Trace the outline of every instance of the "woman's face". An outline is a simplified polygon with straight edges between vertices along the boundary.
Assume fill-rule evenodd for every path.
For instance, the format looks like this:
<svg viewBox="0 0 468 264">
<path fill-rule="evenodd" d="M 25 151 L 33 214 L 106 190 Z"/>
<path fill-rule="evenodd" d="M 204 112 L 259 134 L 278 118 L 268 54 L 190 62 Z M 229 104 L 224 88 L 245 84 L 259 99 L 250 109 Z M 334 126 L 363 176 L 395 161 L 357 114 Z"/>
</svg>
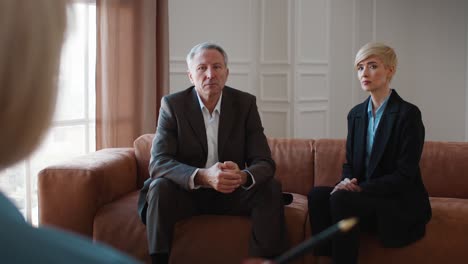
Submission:
<svg viewBox="0 0 468 264">
<path fill-rule="evenodd" d="M 356 67 L 357 73 L 358 78 L 361 84 L 362 90 L 369 92 L 376 92 L 381 90 L 385 90 L 389 89 L 389 85 L 391 77 L 394 72 L 394 68 L 385 66 L 380 58 L 376 56 L 372 56 L 358 63 Z"/>
</svg>

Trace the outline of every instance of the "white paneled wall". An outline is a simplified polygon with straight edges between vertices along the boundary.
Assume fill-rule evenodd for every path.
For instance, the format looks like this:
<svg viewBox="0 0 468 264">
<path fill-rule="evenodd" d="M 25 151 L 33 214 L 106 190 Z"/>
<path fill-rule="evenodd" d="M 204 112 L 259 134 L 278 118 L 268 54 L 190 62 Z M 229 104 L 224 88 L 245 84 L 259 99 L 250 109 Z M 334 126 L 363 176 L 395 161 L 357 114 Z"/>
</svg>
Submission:
<svg viewBox="0 0 468 264">
<path fill-rule="evenodd" d="M 267 136 L 306 138 L 344 138 L 346 134 L 346 116 L 350 108 L 365 99 L 367 95 L 361 90 L 353 69 L 354 56 L 360 46 L 369 41 L 381 41 L 395 47 L 400 63 L 392 85 L 404 98 L 420 107 L 426 127 L 426 140 L 462 141 L 467 139 L 468 101 L 467 85 L 468 63 L 468 1 L 464 0 L 196 0 L 169 0 L 170 57 L 170 92 L 180 91 L 189 86 L 184 58 L 191 47 L 200 42 L 215 41 L 228 51 L 230 74 L 227 85 L 255 94 Z"/>
</svg>

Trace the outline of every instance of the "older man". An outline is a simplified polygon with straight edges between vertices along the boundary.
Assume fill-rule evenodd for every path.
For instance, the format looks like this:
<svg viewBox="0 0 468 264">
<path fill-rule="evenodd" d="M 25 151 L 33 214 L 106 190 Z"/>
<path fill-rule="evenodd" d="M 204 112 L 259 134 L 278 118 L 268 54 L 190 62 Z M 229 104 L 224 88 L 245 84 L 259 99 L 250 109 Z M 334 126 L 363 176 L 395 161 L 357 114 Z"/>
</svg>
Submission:
<svg viewBox="0 0 468 264">
<path fill-rule="evenodd" d="M 139 207 L 142 219 L 147 226 L 150 253 L 154 263 L 167 263 L 169 256 L 175 222 L 195 215 L 210 214 L 243 215 L 252 217 L 252 230 L 249 251 L 252 256 L 272 257 L 281 253 L 285 248 L 285 230 L 283 202 L 280 183 L 273 179 L 275 168 L 259 116 L 255 97 L 247 93 L 225 86 L 229 73 L 227 66 L 228 57 L 221 47 L 212 43 L 202 43 L 193 47 L 187 56 L 188 76 L 193 86 L 183 91 L 166 96 L 162 99 L 158 125 L 151 152 L 150 171 L 151 178 L 147 181 L 140 195 L 141 203 Z"/>
</svg>

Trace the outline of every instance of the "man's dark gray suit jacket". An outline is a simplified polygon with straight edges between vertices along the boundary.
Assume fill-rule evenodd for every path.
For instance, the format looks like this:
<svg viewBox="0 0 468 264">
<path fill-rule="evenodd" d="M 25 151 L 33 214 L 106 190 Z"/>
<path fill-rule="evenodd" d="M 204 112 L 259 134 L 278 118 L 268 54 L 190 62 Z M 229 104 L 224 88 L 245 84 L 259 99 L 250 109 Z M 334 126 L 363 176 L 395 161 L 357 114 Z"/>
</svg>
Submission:
<svg viewBox="0 0 468 264">
<path fill-rule="evenodd" d="M 151 177 L 145 183 L 140 194 L 138 205 L 138 210 L 144 223 L 146 219 L 146 194 L 152 180 L 161 177 L 169 179 L 185 190 L 190 191 L 189 185 L 190 177 L 197 168 L 204 168 L 208 152 L 206 131 L 203 117 L 195 88 L 193 86 L 185 90 L 163 97 L 161 105 L 157 128 L 152 147 L 149 169 Z M 223 90 L 221 105 L 218 135 L 218 152 L 219 162 L 232 161 L 236 163 L 241 170 L 247 169 L 255 179 L 255 185 L 260 185 L 273 177 L 275 172 L 275 164 L 271 156 L 271 152 L 264 133 L 254 96 L 244 92 L 225 86 Z"/>
</svg>

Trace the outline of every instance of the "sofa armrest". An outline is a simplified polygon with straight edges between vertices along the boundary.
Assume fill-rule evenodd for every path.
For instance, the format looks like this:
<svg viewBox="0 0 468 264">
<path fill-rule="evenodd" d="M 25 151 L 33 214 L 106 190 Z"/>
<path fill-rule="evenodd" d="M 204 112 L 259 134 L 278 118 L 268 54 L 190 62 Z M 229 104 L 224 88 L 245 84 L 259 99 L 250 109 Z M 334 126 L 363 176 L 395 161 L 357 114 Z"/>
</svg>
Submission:
<svg viewBox="0 0 468 264">
<path fill-rule="evenodd" d="M 51 225 L 91 237 L 93 233 L 93 223 L 96 212 L 101 206 L 137 189 L 137 165 L 133 148 L 112 148 L 102 150 L 56 165 L 47 167 L 38 173 L 39 225 Z"/>
</svg>

